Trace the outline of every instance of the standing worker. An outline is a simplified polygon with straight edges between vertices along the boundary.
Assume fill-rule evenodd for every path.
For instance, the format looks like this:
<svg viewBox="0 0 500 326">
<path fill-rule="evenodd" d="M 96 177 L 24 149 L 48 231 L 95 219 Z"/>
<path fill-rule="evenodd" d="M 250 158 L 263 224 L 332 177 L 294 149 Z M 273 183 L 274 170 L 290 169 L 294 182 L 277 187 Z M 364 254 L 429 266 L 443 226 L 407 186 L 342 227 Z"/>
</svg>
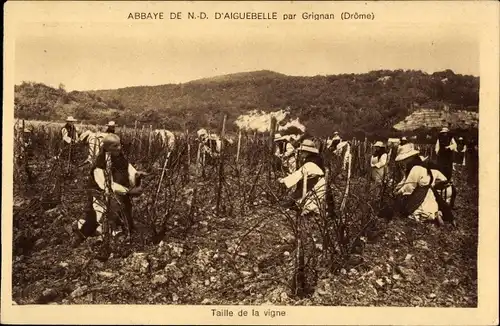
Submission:
<svg viewBox="0 0 500 326">
<path fill-rule="evenodd" d="M 98 156 L 90 172 L 88 189 L 89 193 L 85 219 L 82 219 L 73 224 L 73 229 L 77 236 L 72 246 L 77 246 L 88 237 L 102 234 L 102 217 L 106 216 L 113 235 L 116 235 L 122 231 L 121 227 L 124 223 L 130 232 L 134 230 L 134 226 L 132 212 L 132 197 L 141 195 L 143 191 L 140 184 L 141 177 L 147 173 L 136 170 L 128 161 L 123 154 L 119 136 L 112 134 L 107 134 L 103 140 L 103 147 Z M 108 176 L 111 185 L 108 185 L 106 175 Z M 111 196 L 108 208 L 108 196 Z M 105 211 L 109 208 L 109 212 Z"/>
<path fill-rule="evenodd" d="M 70 115 L 66 120 L 66 124 L 62 127 L 61 131 L 62 139 L 62 146 L 60 150 L 60 155 L 59 153 L 58 158 L 71 162 L 75 162 L 75 155 L 74 146 L 78 141 L 78 134 L 76 128 L 74 124 L 77 120 Z"/>
<path fill-rule="evenodd" d="M 448 128 L 444 127 L 440 132 L 435 147 L 435 151 L 437 155 L 437 161 L 440 167 L 441 171 L 446 177 L 448 180 L 452 180 L 453 164 L 453 152 L 457 152 L 457 145 L 454 139 L 450 134 Z"/>
<path fill-rule="evenodd" d="M 22 138 L 21 137 L 22 144 L 19 157 L 26 173 L 28 182 L 30 184 L 34 183 L 35 179 L 32 170 L 32 166 L 31 162 L 34 157 L 34 153 L 32 135 L 32 130 L 29 128 L 24 128 Z"/>
<path fill-rule="evenodd" d="M 454 160 L 454 164 L 456 165 L 460 165 L 465 166 L 465 154 L 467 150 L 467 146 L 463 138 L 464 137 L 459 137 L 457 143 L 457 152 L 455 155 Z"/>
<path fill-rule="evenodd" d="M 331 150 L 335 156 L 342 158 L 342 169 L 347 170 L 350 165 L 352 160 L 351 147 L 348 141 L 343 141 L 338 132 L 335 132 L 332 140 L 327 140 L 327 148 Z"/>
<path fill-rule="evenodd" d="M 386 170 L 388 161 L 388 156 L 385 144 L 381 141 L 377 141 L 374 145 L 374 151 L 371 157 L 371 161 L 370 163 L 372 171 L 371 176 L 371 180 L 376 184 L 382 184 L 384 180 L 386 174 Z"/>
<path fill-rule="evenodd" d="M 116 133 L 115 127 L 116 129 L 116 125 L 114 121 L 109 121 L 107 125 L 107 129 L 106 129 L 105 133 L 109 133 L 114 134 Z"/>
<path fill-rule="evenodd" d="M 62 138 L 63 142 L 67 144 L 76 143 L 78 138 L 78 134 L 74 123 L 78 121 L 70 115 L 66 120 L 66 123 L 61 130 Z"/>
</svg>

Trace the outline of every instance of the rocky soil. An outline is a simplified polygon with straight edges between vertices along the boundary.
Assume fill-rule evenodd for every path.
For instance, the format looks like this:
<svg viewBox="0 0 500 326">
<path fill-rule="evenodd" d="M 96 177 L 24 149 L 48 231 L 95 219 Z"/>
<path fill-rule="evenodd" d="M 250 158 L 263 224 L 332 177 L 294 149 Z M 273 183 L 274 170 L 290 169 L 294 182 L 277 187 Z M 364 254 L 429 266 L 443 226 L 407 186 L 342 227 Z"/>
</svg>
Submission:
<svg viewBox="0 0 500 326">
<path fill-rule="evenodd" d="M 277 217 L 275 212 L 264 206 L 256 207 L 244 215 L 236 214 L 226 217 L 216 217 L 212 204 L 200 208 L 187 228 L 185 222 L 174 214 L 164 237 L 159 241 L 152 241 L 152 235 L 141 213 L 145 204 L 138 197 L 136 209 L 139 230 L 128 243 L 123 237 L 113 241 L 111 256 L 104 262 L 96 258 L 100 246 L 95 239 L 89 239 L 77 248 L 72 248 L 68 225 L 82 215 L 84 193 L 80 190 L 81 178 L 68 180 L 65 187 L 75 190 L 63 195 L 62 203 L 49 209 L 37 206 L 37 191 L 28 195 L 25 188 L 15 186 L 13 252 L 13 299 L 16 304 L 202 304 L 377 306 L 477 307 L 477 278 L 478 198 L 477 189 L 466 185 L 460 170 L 457 174 L 458 197 L 455 212 L 459 227 L 422 224 L 405 219 L 377 220 L 377 235 L 364 244 L 364 250 L 356 254 L 336 272 L 321 267 L 308 279 L 312 286 L 311 293 L 304 298 L 298 298 L 291 292 L 290 277 L 294 267 L 294 237 L 282 219 Z M 317 246 L 316 255 L 321 255 L 321 246 Z"/>
</svg>

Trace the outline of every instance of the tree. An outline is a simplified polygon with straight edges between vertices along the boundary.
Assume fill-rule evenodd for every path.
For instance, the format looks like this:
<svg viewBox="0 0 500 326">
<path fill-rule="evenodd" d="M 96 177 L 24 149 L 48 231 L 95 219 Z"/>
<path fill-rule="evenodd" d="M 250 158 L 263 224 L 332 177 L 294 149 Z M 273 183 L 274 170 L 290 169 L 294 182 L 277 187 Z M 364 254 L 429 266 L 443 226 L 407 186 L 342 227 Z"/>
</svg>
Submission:
<svg viewBox="0 0 500 326">
<path fill-rule="evenodd" d="M 78 105 L 78 106 L 75 110 L 75 118 L 82 121 L 92 119 L 92 110 L 90 106 L 86 103 Z"/>
</svg>

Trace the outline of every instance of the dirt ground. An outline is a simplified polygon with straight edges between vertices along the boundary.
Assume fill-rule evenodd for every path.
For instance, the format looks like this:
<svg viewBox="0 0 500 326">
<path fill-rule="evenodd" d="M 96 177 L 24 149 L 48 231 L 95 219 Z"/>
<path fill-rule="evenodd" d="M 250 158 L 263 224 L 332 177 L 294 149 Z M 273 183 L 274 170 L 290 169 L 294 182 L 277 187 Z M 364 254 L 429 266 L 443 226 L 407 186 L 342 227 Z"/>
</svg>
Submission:
<svg viewBox="0 0 500 326">
<path fill-rule="evenodd" d="M 234 214 L 230 217 L 217 217 L 211 202 L 200 209 L 187 228 L 184 221 L 173 215 L 163 240 L 154 242 L 141 213 L 147 204 L 140 198 L 136 199 L 136 213 L 139 231 L 132 237 L 131 244 L 119 239 L 113 243 L 111 256 L 106 262 L 95 259 L 99 246 L 96 239 L 89 239 L 77 248 L 71 248 L 71 235 L 67 228 L 74 220 L 83 216 L 84 198 L 81 175 L 67 180 L 61 203 L 55 207 L 40 207 L 36 199 L 42 190 L 35 186 L 30 195 L 21 180 L 15 180 L 13 247 L 13 299 L 16 304 L 245 304 L 356 306 L 456 307 L 477 307 L 477 277 L 478 195 L 477 188 L 466 185 L 460 169 L 455 177 L 458 193 L 454 212 L 458 222 L 458 227 L 423 224 L 407 219 L 377 220 L 377 235 L 366 243 L 362 252 L 354 255 L 344 267 L 334 274 L 325 268 L 319 268 L 309 282 L 313 282 L 311 294 L 304 298 L 296 298 L 290 290 L 290 276 L 294 266 L 294 241 L 292 233 L 269 207 L 258 205 L 246 214 Z M 322 255 L 319 247 L 316 255 Z"/>
</svg>

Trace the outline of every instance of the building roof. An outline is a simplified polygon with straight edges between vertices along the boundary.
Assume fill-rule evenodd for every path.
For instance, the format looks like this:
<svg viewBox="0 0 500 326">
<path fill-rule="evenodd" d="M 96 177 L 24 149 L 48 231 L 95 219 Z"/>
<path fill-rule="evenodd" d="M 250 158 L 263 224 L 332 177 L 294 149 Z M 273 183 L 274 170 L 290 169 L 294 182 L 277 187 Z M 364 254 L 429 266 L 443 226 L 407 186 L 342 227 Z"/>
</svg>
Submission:
<svg viewBox="0 0 500 326">
<path fill-rule="evenodd" d="M 461 110 L 441 110 L 427 109 L 423 108 L 415 111 L 404 119 L 393 126 L 393 128 L 399 131 L 412 131 L 421 128 L 427 129 L 440 128 L 444 126 L 454 129 L 460 128 L 465 129 L 478 128 L 479 118 L 479 113 L 477 112 Z"/>
</svg>

